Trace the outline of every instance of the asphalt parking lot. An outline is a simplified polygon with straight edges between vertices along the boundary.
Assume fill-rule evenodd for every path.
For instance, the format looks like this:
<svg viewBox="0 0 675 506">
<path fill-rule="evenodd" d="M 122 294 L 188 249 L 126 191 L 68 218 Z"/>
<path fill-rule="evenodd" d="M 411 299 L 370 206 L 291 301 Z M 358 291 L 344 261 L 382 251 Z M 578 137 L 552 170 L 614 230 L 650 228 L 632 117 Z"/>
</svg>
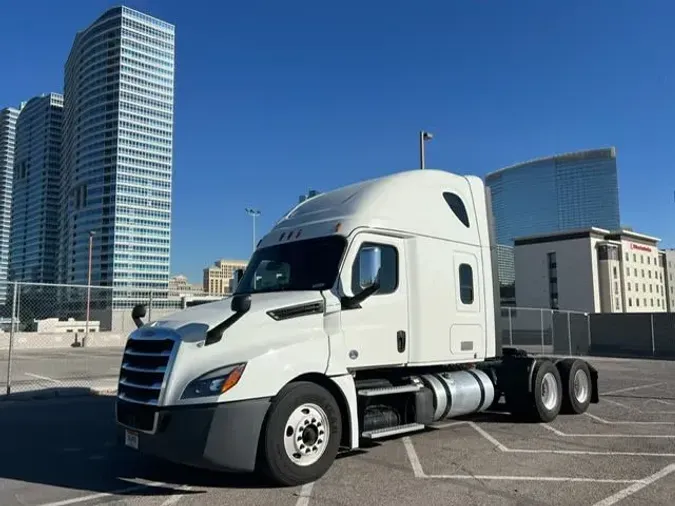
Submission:
<svg viewBox="0 0 675 506">
<path fill-rule="evenodd" d="M 50 388 L 68 388 L 83 387 L 99 389 L 108 389 L 116 386 L 123 349 L 119 347 L 102 348 L 77 348 L 26 350 L 12 351 L 11 392 L 39 391 Z M 8 351 L 0 351 L 0 396 L 5 393 L 7 381 L 7 363 Z"/>
<path fill-rule="evenodd" d="M 386 441 L 368 450 L 340 458 L 326 476 L 314 484 L 291 489 L 269 489 L 260 487 L 255 476 L 231 476 L 190 469 L 139 456 L 114 445 L 112 399 L 107 397 L 74 398 L 37 401 L 0 402 L 0 502 L 3 506 L 132 505 L 136 506 L 259 505 L 484 505 L 551 504 L 560 505 L 671 505 L 675 487 L 675 363 L 600 359 L 591 360 L 601 373 L 601 404 L 593 405 L 587 416 L 562 416 L 548 426 L 514 423 L 507 415 L 487 414 L 458 421 L 449 421 L 428 432 Z"/>
</svg>

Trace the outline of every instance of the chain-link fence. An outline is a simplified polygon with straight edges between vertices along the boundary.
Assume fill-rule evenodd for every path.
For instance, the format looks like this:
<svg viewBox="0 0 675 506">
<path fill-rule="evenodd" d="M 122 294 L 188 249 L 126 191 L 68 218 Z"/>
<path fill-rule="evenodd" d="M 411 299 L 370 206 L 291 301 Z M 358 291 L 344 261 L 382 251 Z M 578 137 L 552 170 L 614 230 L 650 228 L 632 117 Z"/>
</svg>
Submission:
<svg viewBox="0 0 675 506">
<path fill-rule="evenodd" d="M 115 389 L 124 344 L 129 333 L 136 327 L 131 318 L 131 310 L 137 303 L 146 305 L 146 322 L 155 321 L 191 305 L 217 300 L 223 297 L 196 293 L 183 295 L 171 294 L 166 290 L 134 290 L 108 287 L 27 283 L 9 283 L 0 285 L 0 395 L 24 391 L 39 391 L 50 388 L 67 389 Z"/>
<path fill-rule="evenodd" d="M 147 309 L 145 321 L 156 321 L 184 308 L 222 298 L 196 293 L 182 295 L 172 294 L 165 290 L 135 290 L 107 287 L 20 283 L 0 284 L 0 395 L 23 391 L 40 391 L 51 388 L 68 389 L 112 389 L 116 387 L 122 353 L 128 334 L 136 328 L 131 318 L 131 308 L 141 302 Z M 524 349 L 530 353 L 638 357 L 675 357 L 675 315 L 667 313 L 619 314 L 589 314 L 580 312 L 518 307 L 502 307 L 497 329 L 503 345 Z"/>
<path fill-rule="evenodd" d="M 498 331 L 501 335 L 502 346 L 516 347 L 532 353 L 587 355 L 591 341 L 590 326 L 590 314 L 581 312 L 533 308 L 511 307 L 501 307 L 501 320 L 497 324 Z"/>
</svg>

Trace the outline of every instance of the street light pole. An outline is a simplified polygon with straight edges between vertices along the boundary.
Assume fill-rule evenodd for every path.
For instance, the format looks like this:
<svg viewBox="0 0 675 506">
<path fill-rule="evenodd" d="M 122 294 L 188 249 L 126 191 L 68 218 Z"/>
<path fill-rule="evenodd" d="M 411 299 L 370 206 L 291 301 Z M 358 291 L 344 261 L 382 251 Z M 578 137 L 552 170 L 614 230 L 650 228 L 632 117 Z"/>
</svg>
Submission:
<svg viewBox="0 0 675 506">
<path fill-rule="evenodd" d="M 256 248 L 256 218 L 261 215 L 261 211 L 257 209 L 251 208 L 246 208 L 245 210 L 248 215 L 252 217 L 252 226 L 253 252 Z"/>
<path fill-rule="evenodd" d="M 87 291 L 86 314 L 85 339 L 88 338 L 89 330 L 90 312 L 91 290 L 92 258 L 92 254 L 93 238 L 95 234 L 95 231 L 90 231 L 89 234 L 88 262 L 88 272 Z"/>
<path fill-rule="evenodd" d="M 420 169 L 423 170 L 425 169 L 425 142 L 431 140 L 434 135 L 429 132 L 423 131 L 419 131 L 419 147 L 420 165 Z"/>
</svg>

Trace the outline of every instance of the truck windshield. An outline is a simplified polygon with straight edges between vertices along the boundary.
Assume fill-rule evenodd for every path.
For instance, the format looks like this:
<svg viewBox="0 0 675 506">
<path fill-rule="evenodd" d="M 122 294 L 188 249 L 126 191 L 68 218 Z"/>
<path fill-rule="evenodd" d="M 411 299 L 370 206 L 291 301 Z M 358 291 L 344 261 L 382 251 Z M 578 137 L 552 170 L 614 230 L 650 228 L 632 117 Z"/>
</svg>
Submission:
<svg viewBox="0 0 675 506">
<path fill-rule="evenodd" d="M 278 244 L 259 249 L 253 255 L 235 292 L 239 294 L 245 294 L 295 290 L 301 291 L 330 289 L 334 284 L 338 274 L 339 265 L 346 246 L 346 239 L 341 236 L 336 235 Z"/>
</svg>

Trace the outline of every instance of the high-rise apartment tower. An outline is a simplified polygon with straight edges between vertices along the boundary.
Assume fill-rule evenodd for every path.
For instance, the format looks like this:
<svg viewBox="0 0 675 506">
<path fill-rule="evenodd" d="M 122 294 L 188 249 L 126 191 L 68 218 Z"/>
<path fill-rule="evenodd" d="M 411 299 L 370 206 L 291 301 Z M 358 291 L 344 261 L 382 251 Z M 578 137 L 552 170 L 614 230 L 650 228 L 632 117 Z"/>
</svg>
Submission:
<svg viewBox="0 0 675 506">
<path fill-rule="evenodd" d="M 174 67 L 174 25 L 125 7 L 115 7 L 106 12 L 76 36 L 65 67 L 61 210 L 59 265 L 60 281 L 67 283 L 85 284 L 87 280 L 90 232 L 94 233 L 92 244 L 92 284 L 112 286 L 116 307 L 134 304 L 139 296 L 139 290 L 168 290 L 170 253 L 173 136 Z"/>
</svg>

